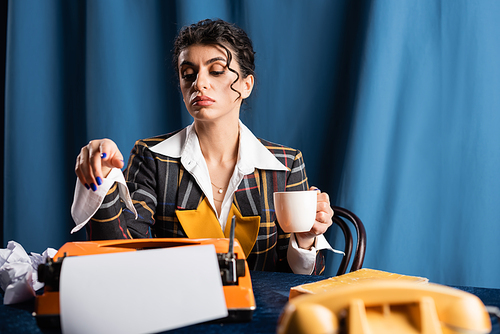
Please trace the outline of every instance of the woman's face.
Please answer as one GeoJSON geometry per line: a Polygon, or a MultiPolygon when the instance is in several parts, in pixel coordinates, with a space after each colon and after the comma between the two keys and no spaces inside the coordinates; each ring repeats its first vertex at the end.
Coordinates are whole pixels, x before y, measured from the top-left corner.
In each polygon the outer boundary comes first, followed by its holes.
{"type": "MultiPolygon", "coordinates": [[[[190,46],[182,51],[179,56],[179,74],[180,86],[186,107],[189,112],[196,121],[212,121],[224,119],[228,117],[239,117],[239,111],[242,100],[250,95],[253,87],[253,76],[249,75],[246,79],[241,77],[233,84],[237,77],[236,73],[230,71],[227,66],[227,55],[225,50],[221,47],[217,45],[204,45],[196,44],[190,46]],[[239,94],[233,90],[237,91],[242,95],[239,99],[239,94]],[[231,84],[234,89],[231,89],[231,84]]],[[[230,66],[234,71],[240,73],[240,69],[238,64],[234,57],[234,52],[232,52],[233,56],[230,66]]]]}

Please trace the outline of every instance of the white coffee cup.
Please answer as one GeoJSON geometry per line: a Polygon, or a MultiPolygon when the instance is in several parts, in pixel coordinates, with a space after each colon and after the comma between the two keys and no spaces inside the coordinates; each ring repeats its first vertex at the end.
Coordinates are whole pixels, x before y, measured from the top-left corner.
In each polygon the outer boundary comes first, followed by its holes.
{"type": "Polygon", "coordinates": [[[305,232],[310,231],[315,221],[317,205],[317,191],[289,191],[285,192],[276,192],[273,194],[275,210],[278,223],[285,233],[298,232],[305,232]]]}

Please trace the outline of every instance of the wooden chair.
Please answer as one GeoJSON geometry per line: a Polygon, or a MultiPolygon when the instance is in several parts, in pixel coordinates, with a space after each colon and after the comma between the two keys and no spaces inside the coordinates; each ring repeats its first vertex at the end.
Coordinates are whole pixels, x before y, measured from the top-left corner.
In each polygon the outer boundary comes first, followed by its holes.
{"type": "Polygon", "coordinates": [[[336,206],[332,206],[335,215],[332,218],[333,222],[339,226],[343,232],[345,241],[344,255],[336,275],[341,275],[346,273],[353,251],[353,240],[351,230],[346,222],[350,222],[354,227],[356,231],[357,237],[356,247],[354,252],[354,256],[350,271],[351,272],[361,269],[364,261],[366,246],[366,232],[362,221],[352,212],[344,208],[336,206]]]}

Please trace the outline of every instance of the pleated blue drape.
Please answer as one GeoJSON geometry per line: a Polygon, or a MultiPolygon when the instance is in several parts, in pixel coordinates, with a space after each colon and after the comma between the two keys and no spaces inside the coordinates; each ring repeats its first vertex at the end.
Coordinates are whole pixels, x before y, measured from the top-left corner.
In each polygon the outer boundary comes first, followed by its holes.
{"type": "MultiPolygon", "coordinates": [[[[366,224],[368,239],[365,267],[427,277],[437,283],[500,287],[499,243],[500,185],[500,75],[499,2],[494,0],[468,1],[463,0],[239,1],[170,1],[136,0],[38,1],[18,0],[9,2],[6,75],[4,209],[4,246],[9,239],[18,241],[29,251],[41,252],[48,247],[58,248],[66,241],[86,239],[84,230],[72,236],[70,210],[75,181],[74,162],[80,148],[93,138],[112,137],[126,156],[137,139],[172,131],[191,123],[180,97],[170,55],[173,39],[180,26],[203,19],[219,17],[236,23],[248,32],[256,48],[257,86],[242,113],[242,120],[260,137],[300,149],[304,155],[310,183],[329,193],[333,204],[353,210],[366,224]]],[[[332,228],[327,237],[334,246],[343,247],[338,231],[332,228]]],[[[339,258],[329,255],[327,272],[334,275],[339,258]]]]}

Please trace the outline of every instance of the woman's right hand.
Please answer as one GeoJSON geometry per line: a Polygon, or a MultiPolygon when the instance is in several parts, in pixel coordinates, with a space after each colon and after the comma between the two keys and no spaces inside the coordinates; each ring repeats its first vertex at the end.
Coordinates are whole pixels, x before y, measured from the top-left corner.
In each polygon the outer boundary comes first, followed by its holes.
{"type": "Polygon", "coordinates": [[[81,151],[76,160],[75,172],[82,184],[88,189],[97,190],[97,186],[101,185],[103,178],[107,177],[112,168],[121,168],[124,166],[123,157],[116,144],[111,139],[99,139],[90,141],[87,145],[82,148],[81,151]]]}

